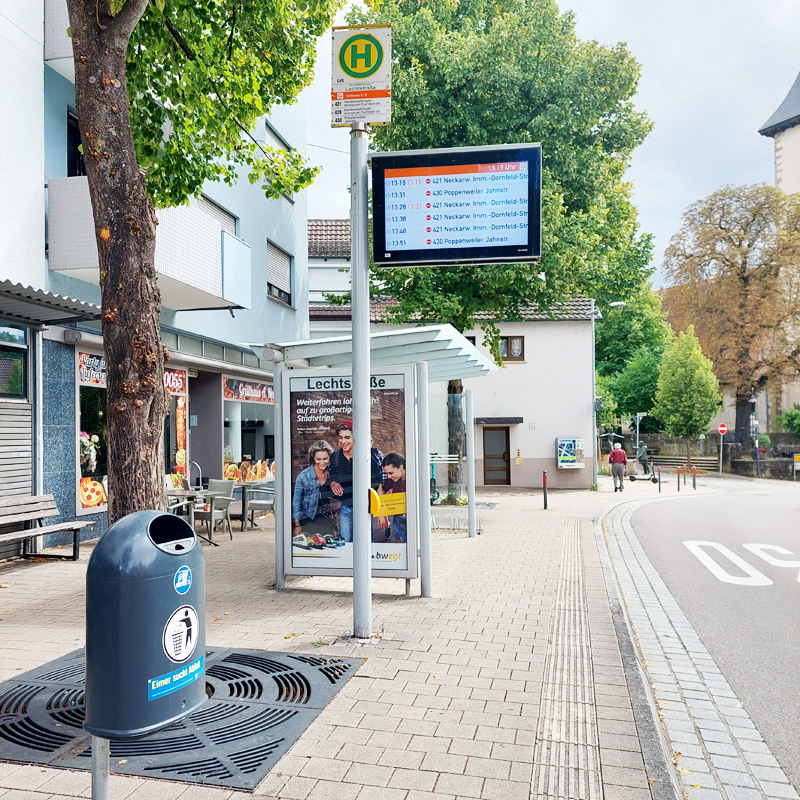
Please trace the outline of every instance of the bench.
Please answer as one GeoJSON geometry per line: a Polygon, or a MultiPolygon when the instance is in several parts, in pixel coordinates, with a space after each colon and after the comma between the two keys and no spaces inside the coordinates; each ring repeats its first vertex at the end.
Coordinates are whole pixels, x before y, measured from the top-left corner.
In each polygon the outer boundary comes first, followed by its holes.
{"type": "Polygon", "coordinates": [[[72,560],[79,560],[79,534],[81,529],[91,523],[74,521],[47,525],[42,524],[44,519],[60,515],[53,495],[41,495],[39,496],[17,496],[0,498],[0,530],[14,526],[12,530],[0,533],[0,544],[24,542],[22,557],[65,558],[59,554],[46,554],[36,552],[36,537],[61,532],[71,532],[73,537],[72,560]]]}

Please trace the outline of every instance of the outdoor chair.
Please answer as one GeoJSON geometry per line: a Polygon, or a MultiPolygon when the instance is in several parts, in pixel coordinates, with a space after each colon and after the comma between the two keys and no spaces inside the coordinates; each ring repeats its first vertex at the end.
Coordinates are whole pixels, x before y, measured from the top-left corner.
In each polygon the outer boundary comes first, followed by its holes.
{"type": "Polygon", "coordinates": [[[227,480],[209,479],[208,491],[212,494],[206,498],[208,509],[202,508],[196,508],[194,512],[194,520],[207,524],[209,533],[209,540],[213,540],[213,530],[223,521],[226,525],[232,541],[232,529],[230,515],[230,507],[233,500],[233,494],[236,485],[234,481],[227,480]]]}
{"type": "Polygon", "coordinates": [[[256,512],[273,511],[275,500],[275,487],[274,483],[270,486],[262,486],[246,488],[247,494],[247,503],[246,505],[251,527],[255,525],[254,518],[256,512]]]}
{"type": "MultiPolygon", "coordinates": [[[[167,495],[167,510],[168,512],[185,518],[190,526],[194,529],[194,514],[195,500],[190,498],[184,498],[167,495]]],[[[164,476],[166,490],[168,491],[175,488],[170,474],[164,476]]],[[[184,479],[183,484],[183,488],[188,488],[184,479]]]]}

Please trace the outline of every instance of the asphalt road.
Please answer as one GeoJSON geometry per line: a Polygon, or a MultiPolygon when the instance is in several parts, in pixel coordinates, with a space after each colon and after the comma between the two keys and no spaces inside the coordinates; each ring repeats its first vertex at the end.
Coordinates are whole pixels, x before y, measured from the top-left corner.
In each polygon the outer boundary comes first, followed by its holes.
{"type": "Polygon", "coordinates": [[[632,525],[652,564],[658,571],[796,789],[800,790],[800,578],[800,491],[777,491],[740,494],[711,495],[649,504],[633,514],[632,525]],[[761,550],[769,559],[790,562],[792,567],[775,565],[746,548],[744,544],[780,546],[792,554],[767,549],[761,550]],[[717,545],[693,545],[694,552],[683,544],[687,541],[713,542],[717,545]],[[744,560],[749,567],[731,560],[729,554],[744,560]],[[705,553],[709,566],[701,562],[705,553]]]}

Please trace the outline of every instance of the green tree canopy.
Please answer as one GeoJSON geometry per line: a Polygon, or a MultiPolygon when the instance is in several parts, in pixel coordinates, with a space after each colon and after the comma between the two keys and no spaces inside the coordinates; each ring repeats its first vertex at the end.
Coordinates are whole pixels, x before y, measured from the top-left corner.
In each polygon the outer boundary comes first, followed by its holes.
{"type": "MultiPolygon", "coordinates": [[[[604,318],[597,321],[595,340],[596,368],[603,375],[613,375],[624,370],[633,353],[642,348],[649,350],[659,360],[665,348],[673,338],[673,332],[661,307],[661,299],[648,281],[628,297],[625,307],[600,309],[604,318]]],[[[647,410],[640,407],[639,411],[647,410]]]]}
{"type": "Polygon", "coordinates": [[[661,428],[660,422],[651,414],[654,405],[661,364],[661,355],[646,347],[641,347],[634,352],[621,372],[608,378],[612,390],[617,402],[620,416],[632,420],[636,413],[644,412],[649,415],[640,421],[640,432],[658,432],[661,428]]]}
{"type": "Polygon", "coordinates": [[[788,196],[778,189],[765,185],[726,187],[693,204],[685,212],[681,229],[675,234],[665,254],[665,271],[672,285],[664,294],[671,325],[678,331],[693,323],[704,352],[712,359],[719,382],[734,389],[736,401],[736,440],[745,442],[749,428],[749,398],[752,387],[795,376],[800,366],[800,194],[788,196]]]}
{"type": "Polygon", "coordinates": [[[602,401],[602,408],[596,412],[596,423],[598,427],[608,430],[616,427],[617,411],[617,402],[610,384],[611,382],[609,378],[596,373],[595,391],[596,395],[602,401]]]}
{"type": "Polygon", "coordinates": [[[796,402],[791,409],[788,409],[780,414],[777,420],[777,424],[779,429],[788,431],[796,435],[800,435],[800,406],[796,402]]]}
{"type": "Polygon", "coordinates": [[[316,39],[329,27],[342,0],[257,0],[237,0],[233,4],[208,0],[163,0],[149,3],[130,39],[127,57],[127,76],[131,106],[131,126],[138,162],[147,173],[147,189],[157,206],[179,205],[198,193],[206,180],[222,180],[233,185],[245,168],[254,183],[260,180],[267,195],[273,198],[310,184],[316,172],[294,151],[275,148],[256,135],[255,122],[277,104],[291,104],[300,90],[312,81],[316,39]]]}
{"type": "Polygon", "coordinates": [[[495,319],[519,319],[519,308],[531,303],[549,310],[565,298],[582,294],[608,300],[626,298],[650,273],[651,237],[640,234],[630,186],[622,179],[632,153],[651,129],[648,119],[632,105],[640,67],[622,45],[611,47],[576,39],[574,15],[560,13],[554,0],[392,0],[350,12],[350,23],[392,23],[393,44],[392,124],[373,133],[374,147],[383,151],[528,142],[543,143],[543,232],[541,264],[382,270],[375,276],[381,291],[400,301],[393,312],[397,321],[422,317],[449,322],[462,331],[474,325],[477,311],[490,311],[495,319]]]}
{"type": "Polygon", "coordinates": [[[721,407],[721,397],[718,380],[714,374],[712,363],[703,353],[693,327],[689,326],[665,352],[662,359],[655,400],[656,404],[653,412],[663,423],[668,435],[686,438],[687,442],[694,440],[707,431],[711,420],[721,407]]]}

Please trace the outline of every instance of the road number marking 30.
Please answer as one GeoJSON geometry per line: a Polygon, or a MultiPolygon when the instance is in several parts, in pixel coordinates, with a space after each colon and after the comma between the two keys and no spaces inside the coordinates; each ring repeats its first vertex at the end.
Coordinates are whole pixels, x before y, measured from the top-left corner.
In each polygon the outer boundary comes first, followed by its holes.
{"type": "MultiPolygon", "coordinates": [[[[719,580],[726,583],[749,586],[765,586],[772,585],[773,581],[723,544],[711,541],[692,540],[682,542],[692,554],[719,580]],[[715,559],[721,556],[737,567],[745,575],[733,575],[715,559]]],[[[774,554],[793,556],[792,552],[780,546],[754,543],[741,545],[747,550],[772,566],[800,569],[800,561],[776,558],[774,554]]],[[[800,582],[800,573],[797,580],[800,582]]]]}

